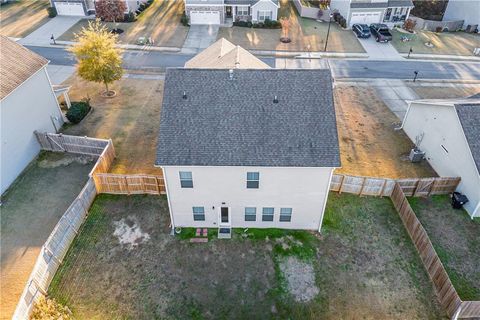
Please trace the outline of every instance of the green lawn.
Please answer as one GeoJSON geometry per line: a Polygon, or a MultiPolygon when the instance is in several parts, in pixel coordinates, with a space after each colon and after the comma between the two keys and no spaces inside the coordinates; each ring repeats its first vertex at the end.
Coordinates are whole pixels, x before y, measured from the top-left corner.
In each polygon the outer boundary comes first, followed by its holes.
{"type": "MultiPolygon", "coordinates": [[[[115,27],[123,29],[125,32],[119,35],[119,42],[126,44],[136,44],[140,37],[150,37],[154,40],[155,46],[174,47],[182,47],[184,41],[188,32],[188,27],[183,26],[179,21],[184,10],[184,1],[155,0],[152,5],[139,15],[137,21],[132,23],[107,23],[107,27],[111,29],[115,27]]],[[[75,34],[78,34],[82,28],[87,26],[89,20],[81,20],[62,35],[58,40],[69,41],[75,41],[75,34]]]]}
{"type": "Polygon", "coordinates": [[[78,319],[154,318],[171,319],[237,318],[288,319],[344,319],[348,318],[387,319],[438,319],[445,316],[436,302],[432,286],[417,254],[390,200],[386,198],[360,197],[331,193],[322,233],[273,229],[235,229],[231,240],[217,240],[215,228],[209,231],[209,243],[193,244],[188,241],[195,230],[184,228],[180,237],[169,236],[169,218],[166,198],[155,196],[121,196],[101,195],[95,200],[87,219],[50,286],[49,295],[71,308],[78,319]]]}
{"type": "Polygon", "coordinates": [[[418,31],[414,34],[403,33],[392,29],[393,40],[392,43],[399,53],[408,53],[412,46],[413,53],[422,54],[464,55],[473,55],[474,48],[480,47],[480,35],[476,34],[469,34],[462,32],[438,33],[427,31],[418,31]],[[410,41],[406,42],[401,41],[402,36],[411,39],[410,41]],[[432,48],[425,46],[426,42],[430,42],[434,45],[432,48]]]}
{"type": "Polygon", "coordinates": [[[426,230],[430,239],[461,299],[466,300],[480,300],[480,272],[479,268],[480,256],[480,217],[472,221],[465,211],[452,209],[450,205],[450,200],[449,196],[434,196],[430,198],[410,198],[409,200],[418,218],[426,230]]]}

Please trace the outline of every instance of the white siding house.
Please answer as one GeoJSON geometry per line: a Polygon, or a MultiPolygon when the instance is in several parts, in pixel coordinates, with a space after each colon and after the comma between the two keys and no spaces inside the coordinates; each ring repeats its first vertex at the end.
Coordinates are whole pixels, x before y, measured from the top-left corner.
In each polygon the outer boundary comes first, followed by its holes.
{"type": "Polygon", "coordinates": [[[480,99],[467,99],[463,101],[457,100],[419,100],[411,103],[403,122],[403,129],[412,141],[421,138],[419,149],[426,152],[426,158],[435,171],[441,176],[457,176],[462,178],[457,190],[467,196],[469,200],[465,208],[471,216],[480,216],[480,176],[479,172],[480,164],[480,99]]]}
{"type": "Polygon", "coordinates": [[[332,94],[332,80],[329,70],[223,69],[168,69],[166,75],[165,90],[161,116],[156,165],[163,168],[172,223],[172,227],[218,227],[227,231],[234,227],[277,228],[320,230],[333,170],[340,166],[340,160],[335,113],[332,94]]]}
{"type": "Polygon", "coordinates": [[[0,113],[1,123],[1,143],[0,147],[1,161],[1,193],[3,194],[15,179],[36,156],[41,149],[34,135],[35,130],[47,132],[55,132],[63,125],[63,116],[52,88],[46,69],[48,61],[27,49],[0,35],[1,43],[0,58],[2,62],[0,67],[1,73],[0,113]]]}
{"type": "Polygon", "coordinates": [[[449,0],[447,6],[446,10],[443,17],[443,21],[447,21],[464,20],[464,24],[463,27],[465,28],[469,25],[480,27],[480,1],[476,1],[454,0],[449,0]]]}

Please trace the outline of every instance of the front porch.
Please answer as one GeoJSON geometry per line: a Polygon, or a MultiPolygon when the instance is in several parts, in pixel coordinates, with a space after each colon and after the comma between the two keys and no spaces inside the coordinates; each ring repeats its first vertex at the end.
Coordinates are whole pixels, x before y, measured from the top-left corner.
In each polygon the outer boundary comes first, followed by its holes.
{"type": "Polygon", "coordinates": [[[408,18],[412,7],[390,7],[385,10],[385,12],[383,18],[383,23],[387,24],[390,28],[391,28],[396,25],[403,25],[403,24],[408,18]]]}

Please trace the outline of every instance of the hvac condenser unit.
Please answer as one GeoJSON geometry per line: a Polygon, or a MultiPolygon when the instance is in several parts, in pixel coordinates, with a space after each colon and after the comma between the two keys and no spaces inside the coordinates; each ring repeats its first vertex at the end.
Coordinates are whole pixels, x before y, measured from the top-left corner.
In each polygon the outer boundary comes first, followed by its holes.
{"type": "Polygon", "coordinates": [[[416,163],[414,162],[419,162],[424,159],[425,153],[425,152],[415,148],[412,148],[409,157],[410,161],[416,163]]]}

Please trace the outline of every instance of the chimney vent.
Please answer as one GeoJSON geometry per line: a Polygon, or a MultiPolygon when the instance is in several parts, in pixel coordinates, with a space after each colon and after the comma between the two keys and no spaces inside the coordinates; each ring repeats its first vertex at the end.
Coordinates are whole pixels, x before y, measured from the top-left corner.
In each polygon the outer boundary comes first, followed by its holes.
{"type": "Polygon", "coordinates": [[[275,94],[273,101],[273,103],[278,103],[279,101],[277,96],[275,94]]]}
{"type": "Polygon", "coordinates": [[[233,69],[230,69],[229,72],[229,79],[232,80],[233,80],[234,73],[233,69]]]}
{"type": "Polygon", "coordinates": [[[183,93],[182,97],[185,101],[187,98],[187,96],[186,91],[183,91],[183,93]]]}

